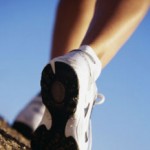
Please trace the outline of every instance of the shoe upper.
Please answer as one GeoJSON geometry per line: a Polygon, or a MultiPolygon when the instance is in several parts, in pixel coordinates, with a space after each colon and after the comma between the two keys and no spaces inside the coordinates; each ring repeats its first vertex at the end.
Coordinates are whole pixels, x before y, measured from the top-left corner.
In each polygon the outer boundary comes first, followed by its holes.
{"type": "Polygon", "coordinates": [[[42,100],[41,96],[37,96],[33,98],[29,104],[27,104],[27,105],[18,115],[15,120],[15,121],[23,123],[26,125],[27,125],[34,131],[37,127],[41,121],[42,118],[44,113],[45,107],[42,102],[42,100]]]}

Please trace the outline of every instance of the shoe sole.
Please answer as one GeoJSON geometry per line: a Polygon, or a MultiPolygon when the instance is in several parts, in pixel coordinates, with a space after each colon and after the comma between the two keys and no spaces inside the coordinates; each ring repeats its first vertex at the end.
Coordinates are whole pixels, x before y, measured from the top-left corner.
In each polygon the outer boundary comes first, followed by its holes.
{"type": "Polygon", "coordinates": [[[44,125],[39,126],[35,132],[34,131],[33,136],[31,142],[31,146],[33,150],[79,150],[77,143],[73,137],[65,137],[65,130],[66,124],[69,118],[73,116],[76,110],[77,105],[78,101],[78,79],[76,74],[74,70],[68,65],[62,62],[55,62],[55,74],[53,73],[51,65],[49,64],[45,67],[42,73],[41,84],[41,90],[43,102],[47,108],[52,117],[52,125],[49,131],[44,125]]]}

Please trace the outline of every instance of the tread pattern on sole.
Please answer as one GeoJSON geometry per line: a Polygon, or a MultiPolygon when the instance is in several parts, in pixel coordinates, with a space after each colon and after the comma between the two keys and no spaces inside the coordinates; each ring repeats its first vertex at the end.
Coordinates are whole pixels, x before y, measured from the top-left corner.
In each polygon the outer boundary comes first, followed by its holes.
{"type": "Polygon", "coordinates": [[[78,102],[78,79],[76,74],[74,70],[68,65],[64,63],[60,62],[55,62],[55,71],[56,69],[55,75],[53,72],[50,64],[47,65],[44,69],[42,73],[41,84],[41,90],[43,102],[51,114],[52,118],[52,126],[50,130],[46,129],[45,125],[40,125],[37,129],[33,134],[32,140],[31,141],[31,145],[33,150],[79,150],[76,142],[74,138],[72,137],[65,137],[65,127],[68,120],[75,113],[77,104],[78,102]],[[57,94],[54,93],[56,90],[57,94]]]}

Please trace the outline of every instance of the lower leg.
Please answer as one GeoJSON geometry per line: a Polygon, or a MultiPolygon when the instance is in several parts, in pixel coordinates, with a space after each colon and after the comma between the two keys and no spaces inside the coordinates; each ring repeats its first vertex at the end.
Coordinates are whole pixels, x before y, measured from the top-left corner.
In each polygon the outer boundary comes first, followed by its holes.
{"type": "Polygon", "coordinates": [[[95,5],[95,0],[61,0],[59,4],[57,13],[54,31],[52,47],[51,52],[51,57],[53,58],[62,55],[71,50],[79,48],[80,45],[87,31],[92,18],[94,13],[95,5]]]}
{"type": "Polygon", "coordinates": [[[121,46],[125,43],[136,28],[143,18],[149,7],[149,0],[109,0],[101,1],[103,0],[98,0],[97,2],[95,14],[91,25],[89,30],[85,38],[82,43],[83,44],[89,45],[94,49],[96,53],[99,57],[102,63],[103,67],[105,67],[117,52],[121,46]]]}

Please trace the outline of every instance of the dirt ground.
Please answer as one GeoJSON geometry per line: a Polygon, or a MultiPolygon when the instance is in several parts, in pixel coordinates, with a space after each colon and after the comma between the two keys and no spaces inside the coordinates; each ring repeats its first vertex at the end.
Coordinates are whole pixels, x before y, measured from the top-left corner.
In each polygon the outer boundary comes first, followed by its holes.
{"type": "Polygon", "coordinates": [[[8,123],[2,118],[0,116],[0,150],[31,150],[30,146],[30,142],[19,133],[10,127],[8,123]]]}

